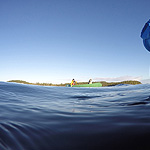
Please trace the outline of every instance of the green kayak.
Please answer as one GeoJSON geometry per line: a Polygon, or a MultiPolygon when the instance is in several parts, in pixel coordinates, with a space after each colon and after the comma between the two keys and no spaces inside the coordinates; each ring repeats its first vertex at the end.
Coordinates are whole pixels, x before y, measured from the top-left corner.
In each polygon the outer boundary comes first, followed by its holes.
{"type": "Polygon", "coordinates": [[[100,83],[95,83],[91,84],[86,84],[76,85],[71,86],[73,87],[102,87],[102,84],[100,83]]]}

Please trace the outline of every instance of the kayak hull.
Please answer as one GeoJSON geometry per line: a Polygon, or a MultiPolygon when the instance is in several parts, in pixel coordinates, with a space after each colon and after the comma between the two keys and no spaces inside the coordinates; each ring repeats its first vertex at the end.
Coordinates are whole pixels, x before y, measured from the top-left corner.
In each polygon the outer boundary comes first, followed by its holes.
{"type": "Polygon", "coordinates": [[[86,84],[76,85],[71,86],[73,87],[102,87],[102,84],[100,83],[95,83],[91,84],[86,84]]]}

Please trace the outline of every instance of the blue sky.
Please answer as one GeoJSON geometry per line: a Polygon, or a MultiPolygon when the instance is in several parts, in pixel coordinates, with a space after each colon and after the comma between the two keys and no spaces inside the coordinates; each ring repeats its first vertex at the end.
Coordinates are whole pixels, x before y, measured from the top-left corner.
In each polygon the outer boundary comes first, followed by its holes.
{"type": "Polygon", "coordinates": [[[140,34],[144,25],[150,18],[149,8],[150,4],[149,0],[97,0],[19,0],[6,0],[4,1],[0,0],[0,7],[0,66],[1,71],[0,80],[2,81],[15,80],[15,79],[24,80],[30,82],[44,82],[59,83],[70,82],[74,78],[78,81],[87,81],[91,78],[95,81],[102,80],[111,81],[115,81],[135,79],[140,80],[145,79],[149,79],[150,53],[144,48],[140,34]]]}

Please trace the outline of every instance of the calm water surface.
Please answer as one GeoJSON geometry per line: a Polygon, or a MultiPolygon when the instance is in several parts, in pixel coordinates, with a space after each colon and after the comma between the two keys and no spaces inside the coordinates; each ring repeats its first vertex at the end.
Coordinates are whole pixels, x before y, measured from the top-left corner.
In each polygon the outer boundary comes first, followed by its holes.
{"type": "Polygon", "coordinates": [[[149,140],[150,142],[150,85],[142,84],[144,85],[127,85],[111,87],[89,88],[50,87],[47,87],[0,82],[0,150],[131,150],[135,149],[140,150],[150,150],[149,140]]]}

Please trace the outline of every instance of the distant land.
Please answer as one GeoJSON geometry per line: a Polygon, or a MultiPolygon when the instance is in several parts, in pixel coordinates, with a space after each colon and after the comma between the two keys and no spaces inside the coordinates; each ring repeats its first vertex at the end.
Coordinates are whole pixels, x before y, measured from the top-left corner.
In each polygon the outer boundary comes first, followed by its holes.
{"type": "Polygon", "coordinates": [[[142,83],[145,84],[150,84],[150,79],[145,79],[141,80],[142,83]]]}
{"type": "MultiPolygon", "coordinates": [[[[101,83],[103,87],[108,86],[113,86],[123,84],[132,84],[130,85],[143,84],[141,82],[133,80],[129,80],[129,81],[113,82],[108,82],[104,81],[94,82],[92,83],[99,83],[100,82],[101,83]]],[[[40,82],[35,83],[31,83],[26,81],[20,80],[11,80],[6,82],[12,82],[24,84],[38,85],[43,86],[65,86],[69,84],[71,83],[63,83],[59,84],[45,83],[38,83],[40,82]]],[[[77,84],[81,85],[82,84],[88,84],[88,82],[78,82],[77,84]]]]}

